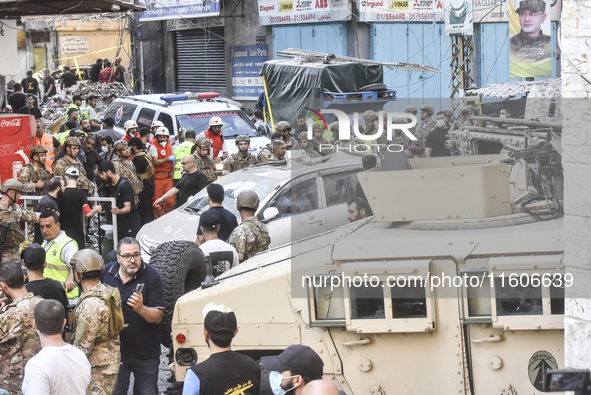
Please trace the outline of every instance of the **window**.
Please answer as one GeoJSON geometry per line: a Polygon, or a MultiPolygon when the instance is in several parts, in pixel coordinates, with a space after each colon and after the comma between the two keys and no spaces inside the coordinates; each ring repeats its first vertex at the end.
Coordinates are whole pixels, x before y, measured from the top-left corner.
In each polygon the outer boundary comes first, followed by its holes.
{"type": "Polygon", "coordinates": [[[291,186],[287,185],[276,197],[275,196],[269,204],[270,207],[276,207],[282,216],[288,216],[294,214],[306,212],[312,210],[318,209],[318,197],[316,183],[316,179],[310,179],[291,186]]]}
{"type": "Polygon", "coordinates": [[[344,288],[341,285],[335,286],[335,284],[340,284],[340,279],[336,278],[334,274],[322,274],[309,277],[307,285],[309,300],[310,315],[312,326],[345,326],[344,288]]]}
{"type": "Polygon", "coordinates": [[[143,108],[140,112],[137,119],[137,123],[139,127],[139,128],[146,127],[150,128],[155,115],[155,111],[147,108],[143,108]]]}
{"type": "Polygon", "coordinates": [[[173,135],[175,134],[175,130],[171,116],[165,113],[160,113],[158,117],[158,120],[162,122],[167,129],[168,129],[170,134],[173,135]]]}
{"type": "Polygon", "coordinates": [[[326,197],[327,206],[330,206],[347,202],[347,201],[356,197],[356,190],[359,184],[358,180],[356,176],[356,172],[344,173],[330,174],[323,176],[324,188],[325,197],[326,197]]]}

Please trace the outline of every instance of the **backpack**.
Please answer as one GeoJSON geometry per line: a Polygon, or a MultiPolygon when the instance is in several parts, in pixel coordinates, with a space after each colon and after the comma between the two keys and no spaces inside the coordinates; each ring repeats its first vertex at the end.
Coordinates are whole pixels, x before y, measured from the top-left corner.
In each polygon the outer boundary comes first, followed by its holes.
{"type": "MultiPolygon", "coordinates": [[[[79,298],[78,303],[79,304],[85,299],[91,297],[97,297],[104,300],[109,309],[109,333],[108,338],[97,339],[97,341],[106,341],[118,335],[127,325],[124,321],[121,298],[120,293],[118,288],[107,286],[105,291],[97,291],[97,290],[85,294],[79,298]]],[[[71,321],[72,325],[73,321],[71,321]]]]}
{"type": "Polygon", "coordinates": [[[147,161],[148,165],[145,172],[138,175],[141,180],[150,179],[154,175],[155,171],[154,164],[153,166],[152,156],[147,152],[139,154],[139,153],[135,155],[137,156],[144,156],[147,161]]]}

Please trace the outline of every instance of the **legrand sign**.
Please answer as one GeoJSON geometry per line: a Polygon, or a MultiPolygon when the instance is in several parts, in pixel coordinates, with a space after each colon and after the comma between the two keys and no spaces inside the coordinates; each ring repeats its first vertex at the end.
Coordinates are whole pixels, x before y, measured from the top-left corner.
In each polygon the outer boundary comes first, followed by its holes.
{"type": "Polygon", "coordinates": [[[259,21],[260,25],[273,25],[294,24],[345,21],[351,19],[351,5],[350,0],[284,0],[280,1],[268,0],[258,0],[259,16],[259,21]]]}
{"type": "Polygon", "coordinates": [[[443,0],[358,0],[359,16],[360,21],[369,22],[405,22],[409,21],[418,22],[423,22],[444,21],[444,5],[443,0]]]}

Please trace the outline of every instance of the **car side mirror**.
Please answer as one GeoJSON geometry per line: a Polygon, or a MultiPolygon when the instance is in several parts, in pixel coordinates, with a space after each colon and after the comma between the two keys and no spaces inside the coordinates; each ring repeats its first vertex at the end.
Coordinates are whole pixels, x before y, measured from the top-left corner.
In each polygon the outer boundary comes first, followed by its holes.
{"type": "Polygon", "coordinates": [[[268,222],[280,216],[280,214],[279,210],[275,207],[269,207],[264,210],[263,215],[263,222],[268,222]]]}

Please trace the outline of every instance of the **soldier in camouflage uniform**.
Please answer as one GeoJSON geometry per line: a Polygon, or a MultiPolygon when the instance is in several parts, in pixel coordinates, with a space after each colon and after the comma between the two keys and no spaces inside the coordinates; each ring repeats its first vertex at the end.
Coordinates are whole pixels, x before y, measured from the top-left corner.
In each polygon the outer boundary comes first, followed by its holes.
{"type": "MultiPolygon", "coordinates": [[[[411,114],[415,116],[415,118],[417,118],[417,124],[411,128],[407,128],[416,138],[416,133],[419,126],[419,120],[417,117],[418,111],[416,107],[410,105],[406,107],[405,106],[404,113],[406,113],[411,114]]],[[[410,119],[404,119],[401,123],[406,123],[410,122],[410,119]]]]}
{"type": "Polygon", "coordinates": [[[209,155],[211,143],[210,139],[204,138],[200,138],[196,140],[196,149],[194,155],[196,159],[196,163],[197,169],[204,173],[206,177],[208,183],[214,182],[217,178],[215,165],[213,159],[209,155]]]}
{"type": "Polygon", "coordinates": [[[20,223],[24,221],[32,224],[39,223],[39,213],[35,213],[25,209],[16,204],[20,197],[22,188],[22,184],[18,181],[14,179],[7,179],[0,189],[3,195],[0,199],[0,242],[1,258],[0,263],[10,260],[15,260],[20,261],[19,246],[26,239],[20,228],[20,223]]]}
{"type": "Polygon", "coordinates": [[[224,163],[224,175],[253,165],[258,163],[257,158],[252,154],[248,152],[250,141],[250,137],[247,135],[239,135],[236,139],[236,144],[239,150],[237,153],[232,154],[228,157],[224,163]]]}
{"type": "Polygon", "coordinates": [[[77,157],[80,149],[81,143],[79,139],[75,137],[68,137],[64,143],[64,148],[66,155],[60,159],[54,162],[53,167],[54,175],[64,177],[67,169],[71,167],[74,167],[78,169],[80,174],[77,185],[78,189],[88,190],[89,195],[93,195],[94,187],[94,183],[89,180],[88,179],[83,165],[77,157]]]}
{"type": "Polygon", "coordinates": [[[279,140],[277,139],[282,139],[282,134],[278,132],[273,132],[270,137],[271,142],[264,146],[257,155],[258,164],[259,163],[266,163],[273,155],[273,150],[271,144],[272,141],[279,140]]]}
{"type": "Polygon", "coordinates": [[[276,131],[282,134],[282,138],[286,146],[286,150],[300,150],[299,144],[296,139],[291,139],[291,127],[289,123],[285,121],[282,121],[277,123],[276,127],[276,131]]]}
{"type": "Polygon", "coordinates": [[[307,136],[307,132],[301,132],[298,137],[299,142],[301,149],[303,149],[306,154],[311,158],[317,158],[323,156],[318,152],[316,151],[307,136]]]}
{"type": "Polygon", "coordinates": [[[273,151],[273,155],[269,158],[267,162],[280,162],[285,161],[286,145],[283,140],[274,140],[271,146],[273,151]]]}
{"type": "Polygon", "coordinates": [[[139,200],[139,195],[143,190],[143,183],[137,174],[135,166],[129,156],[130,154],[128,144],[125,140],[119,140],[114,144],[113,149],[116,155],[113,159],[113,163],[116,173],[127,180],[131,184],[133,191],[135,203],[138,204],[139,200]]]}
{"type": "Polygon", "coordinates": [[[436,122],[431,118],[434,114],[434,108],[430,105],[425,104],[420,107],[420,118],[423,122],[418,126],[416,130],[415,136],[419,140],[417,141],[422,153],[424,153],[425,146],[425,142],[428,135],[436,126],[436,122]]]}
{"type": "Polygon", "coordinates": [[[100,282],[100,275],[105,266],[103,259],[95,250],[85,249],[75,253],[70,261],[74,274],[74,278],[82,291],[74,313],[74,325],[75,330],[74,345],[85,353],[89,360],[91,367],[91,382],[87,394],[95,395],[102,394],[111,394],[115,389],[120,362],[120,342],[118,334],[112,335],[109,330],[110,310],[105,300],[97,296],[98,293],[112,292],[113,288],[100,282]]]}
{"type": "MultiPolygon", "coordinates": [[[[363,130],[363,135],[373,136],[377,134],[379,130],[378,124],[379,120],[378,116],[375,112],[371,110],[364,111],[363,117],[365,122],[365,126],[363,130]]],[[[378,152],[378,148],[373,145],[384,145],[388,144],[387,137],[387,128],[386,130],[387,117],[383,117],[383,125],[382,132],[377,139],[371,140],[364,140],[363,143],[367,145],[372,149],[366,152],[378,152]]]]}
{"type": "Polygon", "coordinates": [[[257,195],[254,191],[247,190],[241,192],[236,199],[236,206],[241,215],[242,223],[231,232],[228,243],[234,246],[238,254],[240,263],[256,254],[267,249],[271,241],[267,227],[255,216],[259,203],[259,199],[257,195]]]}
{"type": "Polygon", "coordinates": [[[37,304],[44,299],[27,292],[25,287],[21,263],[13,261],[4,263],[0,268],[0,288],[4,295],[0,296],[0,336],[0,388],[7,390],[11,394],[20,394],[24,373],[24,368],[29,359],[35,355],[42,347],[33,325],[34,311],[37,304]]]}
{"type": "Polygon", "coordinates": [[[42,196],[47,193],[46,182],[52,177],[50,169],[45,166],[47,149],[42,145],[36,145],[32,147],[30,154],[31,162],[26,165],[21,171],[18,179],[23,185],[22,192],[26,194],[42,196]]]}

